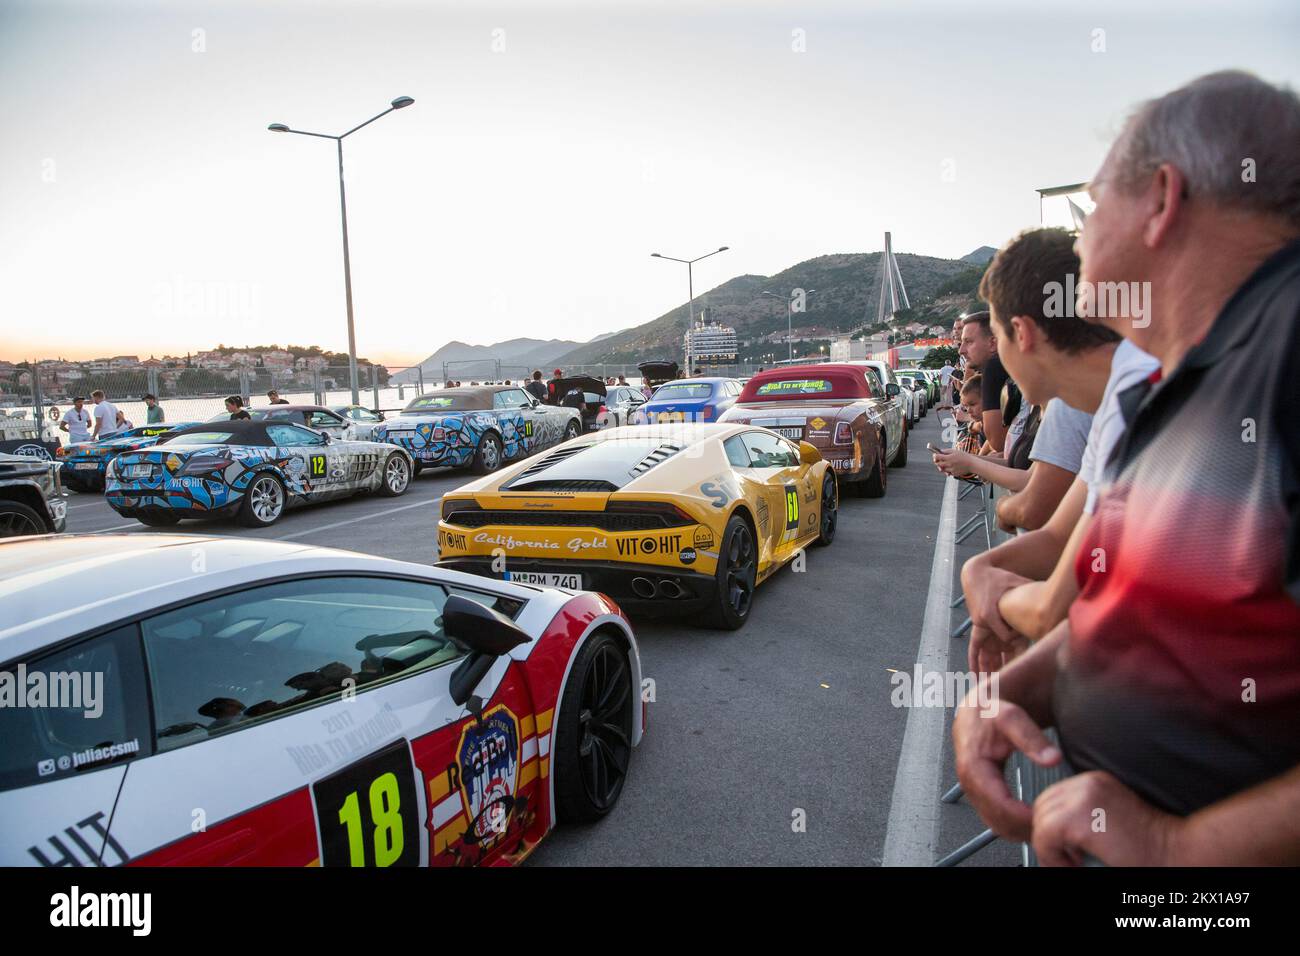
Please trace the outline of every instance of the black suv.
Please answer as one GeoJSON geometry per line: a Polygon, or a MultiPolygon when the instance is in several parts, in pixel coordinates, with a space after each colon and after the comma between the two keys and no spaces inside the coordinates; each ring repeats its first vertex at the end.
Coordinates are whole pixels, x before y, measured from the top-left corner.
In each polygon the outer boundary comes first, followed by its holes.
{"type": "Polygon", "coordinates": [[[59,532],[65,529],[67,503],[56,466],[50,462],[32,457],[0,453],[0,538],[59,532]]]}

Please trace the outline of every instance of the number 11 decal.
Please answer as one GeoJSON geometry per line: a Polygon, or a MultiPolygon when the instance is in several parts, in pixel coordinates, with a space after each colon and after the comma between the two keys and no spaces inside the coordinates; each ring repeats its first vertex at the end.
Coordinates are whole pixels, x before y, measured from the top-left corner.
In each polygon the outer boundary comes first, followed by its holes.
{"type": "Polygon", "coordinates": [[[312,785],[322,854],[322,866],[368,867],[417,866],[420,858],[420,833],[419,808],[413,766],[408,743],[403,739],[312,785]]]}

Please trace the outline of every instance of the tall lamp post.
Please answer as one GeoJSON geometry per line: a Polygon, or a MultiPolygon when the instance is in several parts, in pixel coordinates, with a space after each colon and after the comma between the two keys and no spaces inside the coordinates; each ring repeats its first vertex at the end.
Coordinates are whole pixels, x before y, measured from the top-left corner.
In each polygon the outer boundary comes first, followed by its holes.
{"type": "MultiPolygon", "coordinates": [[[[788,360],[793,360],[793,348],[792,325],[793,303],[795,300],[796,296],[782,296],[769,291],[762,291],[761,296],[779,299],[784,299],[787,305],[788,327],[788,334],[787,338],[788,346],[788,360]]],[[[815,293],[815,288],[802,293],[805,298],[815,293]]]]}
{"type": "Polygon", "coordinates": [[[340,201],[342,224],[343,254],[347,321],[351,399],[353,405],[359,405],[359,388],[351,280],[350,275],[350,257],[347,225],[342,146],[343,139],[391,112],[411,105],[415,102],[410,96],[402,96],[392,100],[389,108],[340,135],[323,134],[293,129],[283,123],[271,123],[267,130],[280,133],[291,133],[335,140],[337,145],[340,201]]]}
{"type": "MultiPolygon", "coordinates": [[[[691,260],[686,260],[662,255],[658,253],[651,253],[652,257],[683,263],[688,266],[688,331],[694,327],[693,300],[693,277],[692,268],[694,263],[729,249],[726,245],[709,253],[691,260]]],[[[684,344],[685,375],[689,377],[691,373],[689,346],[684,344]]]]}

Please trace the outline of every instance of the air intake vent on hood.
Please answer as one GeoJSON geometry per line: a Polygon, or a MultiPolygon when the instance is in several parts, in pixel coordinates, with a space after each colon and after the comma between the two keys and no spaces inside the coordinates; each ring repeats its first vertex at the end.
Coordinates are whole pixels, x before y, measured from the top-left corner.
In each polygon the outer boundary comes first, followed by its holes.
{"type": "Polygon", "coordinates": [[[559,449],[543,457],[516,476],[505,488],[527,479],[566,459],[572,455],[589,447],[589,443],[559,449]]]}
{"type": "Polygon", "coordinates": [[[669,443],[664,443],[651,452],[631,469],[629,473],[634,477],[638,477],[668,458],[682,450],[682,446],[669,443]]]}

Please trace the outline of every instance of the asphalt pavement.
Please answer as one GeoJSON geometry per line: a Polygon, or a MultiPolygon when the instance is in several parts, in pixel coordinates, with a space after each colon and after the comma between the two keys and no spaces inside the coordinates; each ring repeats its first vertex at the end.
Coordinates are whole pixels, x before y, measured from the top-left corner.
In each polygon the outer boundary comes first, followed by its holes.
{"type": "MultiPolygon", "coordinates": [[[[599,824],[557,829],[530,858],[533,865],[879,865],[896,792],[925,804],[935,817],[935,856],[978,834],[983,827],[966,803],[938,806],[934,787],[896,786],[909,709],[895,706],[893,673],[914,669],[935,565],[935,547],[946,480],[931,466],[925,443],[939,443],[939,420],[933,412],[912,429],[909,465],[891,470],[886,498],[842,500],[837,536],[831,548],[809,550],[804,572],[788,567],[760,586],[750,620],[739,632],[706,631],[687,622],[635,621],[645,676],[654,682],[646,737],[634,756],[628,782],[617,808],[599,824]]],[[[271,529],[247,529],[233,522],[183,522],[184,532],[244,535],[342,548],[428,564],[434,560],[439,498],[468,480],[464,472],[426,471],[400,499],[365,496],[289,512],[271,529]]],[[[72,494],[68,525],[69,533],[156,533],[114,513],[98,494],[72,494]]],[[[939,790],[954,780],[946,718],[907,742],[916,751],[904,766],[940,764],[939,790]]],[[[1018,849],[997,843],[972,859],[973,866],[1016,863],[1018,849]]],[[[979,534],[957,547],[950,571],[984,545],[979,534]]],[[[965,639],[948,647],[952,669],[965,670],[965,639]]],[[[959,521],[977,506],[973,496],[956,506],[959,521]]]]}

